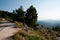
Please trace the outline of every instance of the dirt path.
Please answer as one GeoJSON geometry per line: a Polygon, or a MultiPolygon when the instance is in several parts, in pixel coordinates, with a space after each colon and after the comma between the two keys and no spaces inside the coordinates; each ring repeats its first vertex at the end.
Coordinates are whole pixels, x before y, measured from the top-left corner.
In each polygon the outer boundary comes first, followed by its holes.
{"type": "Polygon", "coordinates": [[[17,28],[14,28],[15,27],[15,24],[12,23],[7,23],[8,21],[6,21],[5,22],[3,21],[3,24],[0,24],[0,40],[6,39],[4,39],[11,36],[13,36],[18,30],[17,28]],[[6,23],[5,23],[6,22],[6,23]]]}

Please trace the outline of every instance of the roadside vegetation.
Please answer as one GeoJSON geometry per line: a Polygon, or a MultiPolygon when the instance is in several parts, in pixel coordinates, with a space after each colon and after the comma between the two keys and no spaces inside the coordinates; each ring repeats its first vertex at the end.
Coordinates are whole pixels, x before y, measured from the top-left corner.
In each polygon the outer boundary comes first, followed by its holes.
{"type": "Polygon", "coordinates": [[[56,35],[54,31],[49,31],[51,30],[46,29],[43,27],[44,28],[34,30],[32,27],[33,30],[31,30],[31,28],[27,26],[27,28],[22,26],[24,25],[22,23],[16,22],[17,23],[16,26],[18,28],[20,28],[20,29],[13,37],[12,35],[12,40],[56,40],[56,35]],[[17,24],[18,24],[18,25],[17,26],[17,24]],[[20,23],[20,26],[19,25],[20,23]],[[26,28],[26,29],[25,30],[25,28],[26,28]],[[19,27],[18,27],[18,26],[19,26],[19,27]]]}

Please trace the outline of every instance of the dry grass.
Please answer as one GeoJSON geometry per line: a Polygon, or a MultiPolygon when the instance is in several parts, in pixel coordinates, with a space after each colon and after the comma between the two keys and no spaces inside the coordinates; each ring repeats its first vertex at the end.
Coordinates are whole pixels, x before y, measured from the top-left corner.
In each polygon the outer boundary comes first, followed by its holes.
{"type": "MultiPolygon", "coordinates": [[[[19,30],[14,37],[15,37],[16,40],[29,40],[30,39],[31,40],[37,38],[35,39],[40,38],[37,40],[55,40],[55,36],[54,35],[56,34],[52,35],[54,33],[47,32],[49,31],[45,29],[41,29],[39,30],[35,31],[37,30],[32,30],[28,32],[24,30],[19,30]],[[28,39],[25,39],[26,38],[28,39]]],[[[24,25],[22,23],[18,22],[16,22],[17,29],[18,28],[20,28],[24,25]]]]}
{"type": "Polygon", "coordinates": [[[24,25],[20,22],[16,22],[15,20],[16,26],[18,28],[20,28],[24,25]]]}

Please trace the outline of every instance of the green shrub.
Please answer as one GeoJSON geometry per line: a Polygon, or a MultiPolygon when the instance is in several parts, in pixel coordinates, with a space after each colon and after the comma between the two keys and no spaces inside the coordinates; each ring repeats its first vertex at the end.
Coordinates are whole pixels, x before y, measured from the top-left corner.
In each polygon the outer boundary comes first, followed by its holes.
{"type": "Polygon", "coordinates": [[[26,36],[25,39],[28,40],[39,40],[39,37],[35,36],[26,36]]]}

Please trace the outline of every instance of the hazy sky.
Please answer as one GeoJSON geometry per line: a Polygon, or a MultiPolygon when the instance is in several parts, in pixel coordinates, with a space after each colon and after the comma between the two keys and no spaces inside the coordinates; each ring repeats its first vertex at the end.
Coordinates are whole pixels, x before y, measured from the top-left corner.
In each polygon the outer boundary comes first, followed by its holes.
{"type": "Polygon", "coordinates": [[[33,5],[37,10],[38,14],[38,20],[60,20],[60,0],[0,0],[0,10],[11,11],[12,11],[20,7],[20,5],[22,5],[24,9],[25,10],[31,6],[29,5],[33,5]]]}

